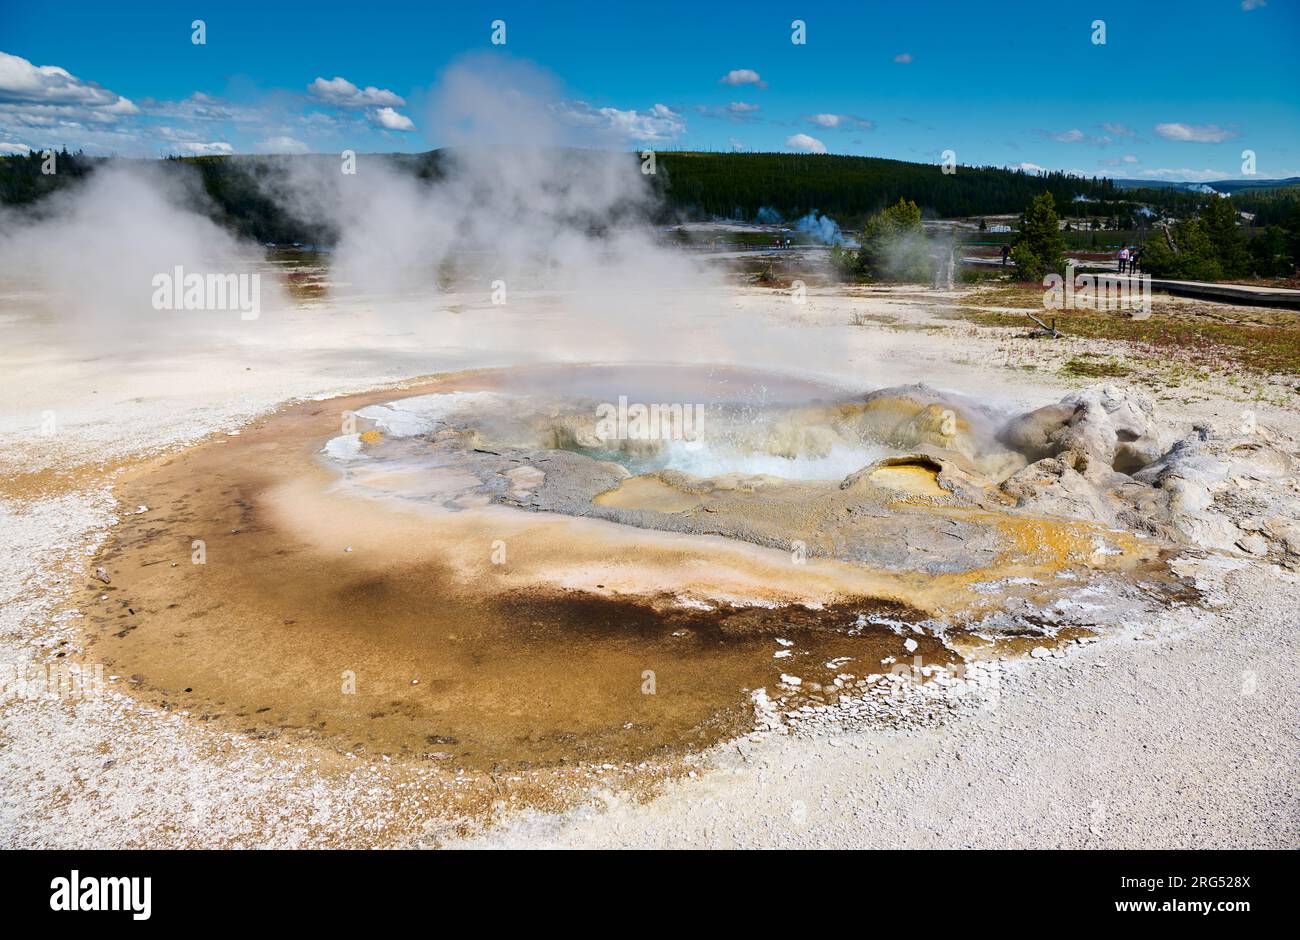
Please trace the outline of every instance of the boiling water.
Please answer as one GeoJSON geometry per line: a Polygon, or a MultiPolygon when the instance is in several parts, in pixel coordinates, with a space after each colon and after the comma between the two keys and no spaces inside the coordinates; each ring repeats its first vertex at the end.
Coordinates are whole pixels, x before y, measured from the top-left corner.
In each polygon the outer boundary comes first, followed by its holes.
{"type": "MultiPolygon", "coordinates": [[[[818,441],[809,440],[797,418],[781,420],[781,415],[827,413],[851,397],[844,390],[823,383],[766,374],[673,367],[625,369],[595,367],[552,374],[524,373],[504,388],[490,391],[457,391],[404,398],[360,409],[355,415],[388,439],[401,439],[432,435],[447,428],[474,426],[490,440],[512,446],[546,448],[549,429],[556,422],[596,422],[600,408],[631,401],[633,406],[668,403],[679,411],[699,406],[700,425],[684,436],[665,429],[652,438],[631,443],[574,440],[558,446],[599,459],[618,462],[635,474],[667,469],[707,478],[731,474],[772,476],[800,480],[838,480],[899,450],[851,433],[839,440],[823,433],[818,441]]],[[[384,452],[363,447],[362,430],[335,437],[325,444],[324,454],[341,463],[373,459],[384,452]]],[[[391,455],[410,470],[412,453],[404,449],[391,455]]]]}

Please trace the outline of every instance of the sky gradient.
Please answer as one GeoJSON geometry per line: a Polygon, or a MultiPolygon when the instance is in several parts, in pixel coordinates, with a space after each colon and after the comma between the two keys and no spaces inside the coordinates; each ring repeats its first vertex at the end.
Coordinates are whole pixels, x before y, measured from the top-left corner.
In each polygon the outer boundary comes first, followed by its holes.
{"type": "Polygon", "coordinates": [[[1258,177],[1300,176],[1300,11],[1295,0],[1193,0],[1189,2],[827,3],[796,2],[703,3],[278,3],[227,1],[209,4],[0,4],[0,153],[57,146],[128,155],[253,152],[421,151],[450,142],[433,112],[442,71],[468,54],[532,63],[554,77],[545,97],[562,121],[601,132],[604,143],[632,148],[832,152],[935,162],[950,148],[960,163],[1068,170],[1090,176],[1201,180],[1243,177],[1242,150],[1254,151],[1258,177]],[[506,45],[491,44],[493,20],[506,21],[506,45]],[[191,20],[205,21],[206,44],[192,43],[191,20]],[[806,23],[806,44],[790,42],[795,19],[806,23]],[[1105,22],[1105,44],[1093,42],[1095,20],[1105,22]]]}

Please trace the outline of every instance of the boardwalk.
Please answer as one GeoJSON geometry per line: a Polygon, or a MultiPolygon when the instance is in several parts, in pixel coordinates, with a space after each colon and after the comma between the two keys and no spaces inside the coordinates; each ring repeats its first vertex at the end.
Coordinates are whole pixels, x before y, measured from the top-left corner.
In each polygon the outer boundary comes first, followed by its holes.
{"type": "MultiPolygon", "coordinates": [[[[1150,284],[1152,290],[1179,296],[1184,296],[1243,305],[1276,307],[1300,310],[1300,290],[1262,286],[1152,278],[1150,284]]],[[[1000,259],[965,257],[963,263],[973,265],[1002,267],[1000,259]]],[[[1130,279],[1130,275],[1111,274],[1103,271],[1092,274],[1100,280],[1115,281],[1130,279]]],[[[1088,268],[1101,266],[1090,262],[1088,268]]]]}
{"type": "MultiPolygon", "coordinates": [[[[1300,310],[1300,290],[1260,286],[1151,278],[1151,289],[1170,294],[1244,305],[1278,307],[1300,310]]],[[[1099,279],[1119,280],[1130,275],[1097,275],[1099,279]]]]}

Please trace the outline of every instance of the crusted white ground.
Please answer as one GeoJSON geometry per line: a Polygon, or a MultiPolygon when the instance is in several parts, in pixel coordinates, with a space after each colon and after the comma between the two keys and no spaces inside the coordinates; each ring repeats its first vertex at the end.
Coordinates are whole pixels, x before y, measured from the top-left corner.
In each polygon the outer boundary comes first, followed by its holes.
{"type": "MultiPolygon", "coordinates": [[[[936,728],[901,732],[771,735],[701,756],[699,770],[646,804],[595,791],[588,805],[563,815],[510,816],[459,844],[623,846],[1295,846],[1300,832],[1297,690],[1300,685],[1300,624],[1296,575],[1245,558],[1204,563],[1196,573],[1218,601],[1215,610],[1172,610],[1157,623],[1127,625],[1128,636],[1078,649],[1063,658],[1017,665],[1003,684],[995,709],[936,728]]],[[[11,314],[0,372],[0,472],[7,474],[159,451],[229,429],[292,398],[331,395],[447,369],[541,359],[561,348],[569,359],[737,360],[857,379],[865,388],[916,380],[1018,407],[1046,404],[1077,384],[1018,369],[1026,350],[964,326],[942,332],[848,324],[853,312],[889,313],[902,324],[928,325],[938,306],[901,295],[864,299],[816,291],[805,306],[765,291],[739,291],[727,299],[728,323],[705,341],[663,342],[647,349],[612,349],[583,325],[569,325],[553,306],[512,299],[511,317],[532,316],[525,336],[489,307],[428,315],[428,330],[389,326],[362,312],[306,312],[277,327],[251,325],[233,342],[195,336],[135,349],[66,346],[57,328],[11,314]],[[52,437],[39,431],[51,411],[56,423],[52,437]]],[[[366,845],[383,842],[389,817],[425,814],[421,802],[393,786],[386,765],[362,765],[344,778],[317,774],[311,755],[280,752],[109,696],[79,700],[8,697],[0,704],[0,846],[25,847],[366,845]]],[[[21,665],[44,658],[75,633],[55,618],[64,589],[117,511],[107,484],[46,498],[0,501],[0,663],[21,665]]],[[[1208,385],[1172,389],[1158,402],[1165,416],[1184,427],[1204,419],[1236,422],[1248,406],[1260,422],[1297,434],[1297,411],[1226,396],[1208,385]]],[[[692,297],[682,296],[678,322],[688,323],[692,297]]],[[[432,842],[445,825],[432,817],[424,827],[432,842]]]]}
{"type": "Polygon", "coordinates": [[[528,814],[459,844],[472,847],[598,847],[617,845],[663,848],[759,847],[824,848],[1209,848],[1294,847],[1300,837],[1295,693],[1298,623],[1290,602],[1278,603],[1277,591],[1296,592],[1296,576],[1246,563],[1220,579],[1226,608],[1209,617],[1186,611],[1170,614],[1136,638],[1092,644],[1059,659],[1016,664],[991,710],[942,727],[895,733],[824,733],[772,737],[716,750],[703,773],[674,784],[647,806],[605,795],[564,816],[528,814]]]}

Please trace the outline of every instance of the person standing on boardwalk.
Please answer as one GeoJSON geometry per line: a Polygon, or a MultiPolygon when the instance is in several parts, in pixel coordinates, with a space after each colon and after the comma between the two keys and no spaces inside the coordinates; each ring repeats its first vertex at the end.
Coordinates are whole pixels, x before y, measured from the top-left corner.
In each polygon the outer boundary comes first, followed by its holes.
{"type": "Polygon", "coordinates": [[[1139,271],[1139,260],[1142,253],[1142,248],[1136,245],[1130,254],[1129,265],[1129,273],[1135,276],[1139,271]]]}
{"type": "Polygon", "coordinates": [[[1125,274],[1130,253],[1126,244],[1121,249],[1118,256],[1118,273],[1125,274]]]}
{"type": "Polygon", "coordinates": [[[1010,244],[1003,244],[1002,249],[1002,266],[1006,266],[1008,263],[1010,252],[1010,244]]]}

